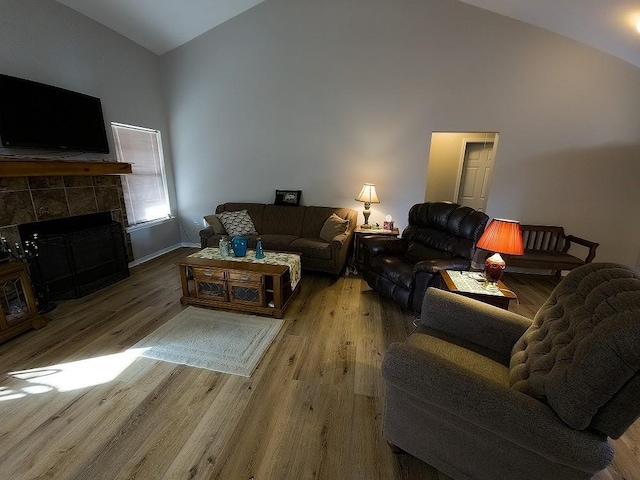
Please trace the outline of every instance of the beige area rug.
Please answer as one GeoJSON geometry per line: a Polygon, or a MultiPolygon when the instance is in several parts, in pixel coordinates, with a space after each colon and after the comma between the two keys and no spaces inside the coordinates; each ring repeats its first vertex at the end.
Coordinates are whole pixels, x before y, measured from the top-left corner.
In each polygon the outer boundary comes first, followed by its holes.
{"type": "Polygon", "coordinates": [[[283,325],[283,320],[218,311],[190,306],[136,344],[131,348],[144,350],[139,354],[145,357],[212,370],[220,372],[250,377],[255,368],[283,325]]]}

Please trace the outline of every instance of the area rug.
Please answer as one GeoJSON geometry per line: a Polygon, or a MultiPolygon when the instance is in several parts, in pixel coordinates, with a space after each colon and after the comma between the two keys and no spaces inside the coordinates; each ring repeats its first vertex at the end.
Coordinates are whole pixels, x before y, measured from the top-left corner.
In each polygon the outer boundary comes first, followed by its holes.
{"type": "Polygon", "coordinates": [[[220,372],[250,377],[255,368],[282,326],[283,320],[218,311],[190,306],[137,343],[132,348],[141,350],[140,355],[146,357],[178,364],[182,364],[220,372]]]}

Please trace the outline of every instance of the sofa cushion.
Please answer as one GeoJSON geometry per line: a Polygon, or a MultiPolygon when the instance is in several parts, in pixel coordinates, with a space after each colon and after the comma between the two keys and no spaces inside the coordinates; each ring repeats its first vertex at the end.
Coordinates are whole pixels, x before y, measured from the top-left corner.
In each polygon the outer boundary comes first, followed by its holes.
{"type": "Polygon", "coordinates": [[[258,234],[251,218],[246,210],[240,210],[242,211],[230,212],[225,212],[218,214],[218,216],[227,233],[232,236],[251,235],[258,234]]]}
{"type": "MultiPolygon", "coordinates": [[[[574,270],[561,282],[538,312],[531,326],[513,347],[510,368],[510,381],[512,388],[547,402],[564,422],[576,429],[582,430],[590,426],[595,415],[640,372],[640,351],[636,348],[640,341],[640,277],[632,269],[614,264],[587,264],[574,270]]],[[[611,436],[616,434],[605,419],[600,418],[598,424],[599,431],[611,436]]]]}
{"type": "Polygon", "coordinates": [[[324,223],[319,235],[319,238],[326,242],[330,242],[336,236],[344,234],[347,228],[349,221],[339,218],[334,212],[324,223]]]}
{"type": "Polygon", "coordinates": [[[301,254],[305,257],[316,258],[330,260],[332,257],[332,253],[330,243],[316,238],[300,238],[290,243],[290,249],[303,253],[301,254]]]}
{"type": "MultiPolygon", "coordinates": [[[[577,257],[561,251],[541,250],[527,250],[523,251],[527,261],[546,263],[564,263],[576,267],[584,264],[585,262],[577,257]]],[[[511,259],[515,256],[504,255],[503,257],[509,266],[509,259],[511,259]]]]}
{"type": "MultiPolygon", "coordinates": [[[[291,243],[299,237],[292,235],[270,234],[260,235],[264,250],[284,251],[288,251],[295,252],[295,250],[291,248],[291,243]]],[[[290,206],[285,208],[291,208],[290,206]]]]}
{"type": "Polygon", "coordinates": [[[227,211],[235,211],[246,210],[251,218],[258,233],[262,233],[262,227],[265,204],[259,203],[244,203],[231,202],[219,205],[218,205],[215,213],[218,214],[227,211]]]}
{"type": "MultiPolygon", "coordinates": [[[[350,219],[350,214],[354,213],[353,209],[328,207],[310,206],[306,208],[302,226],[301,237],[308,238],[320,238],[320,232],[326,221],[332,214],[336,214],[339,218],[346,219],[350,219]]],[[[349,225],[347,230],[352,229],[355,225],[349,225]]]]}
{"type": "Polygon", "coordinates": [[[210,215],[204,217],[205,221],[213,228],[215,235],[228,235],[218,216],[214,214],[210,215]]]}
{"type": "Polygon", "coordinates": [[[263,229],[260,234],[292,235],[299,237],[300,235],[302,222],[306,207],[283,206],[273,205],[266,205],[264,210],[263,221],[263,229]]]}

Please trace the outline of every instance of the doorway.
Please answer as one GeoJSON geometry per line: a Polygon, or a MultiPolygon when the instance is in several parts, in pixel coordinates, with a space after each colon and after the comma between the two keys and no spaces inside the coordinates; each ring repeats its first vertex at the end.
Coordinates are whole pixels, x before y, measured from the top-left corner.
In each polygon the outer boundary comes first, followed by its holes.
{"type": "Polygon", "coordinates": [[[480,211],[485,211],[488,199],[494,167],[494,162],[498,141],[498,134],[494,132],[433,132],[427,170],[425,201],[449,201],[465,205],[480,211]]]}

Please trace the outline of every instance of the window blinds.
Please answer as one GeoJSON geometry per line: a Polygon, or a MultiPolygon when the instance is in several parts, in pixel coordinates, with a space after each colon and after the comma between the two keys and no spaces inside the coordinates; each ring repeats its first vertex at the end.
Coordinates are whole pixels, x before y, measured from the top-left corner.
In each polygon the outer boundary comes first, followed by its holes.
{"type": "Polygon", "coordinates": [[[132,173],[123,176],[123,188],[129,225],[136,225],[146,222],[169,217],[170,213],[160,135],[160,131],[127,125],[112,123],[117,157],[120,162],[132,163],[132,173]]]}

